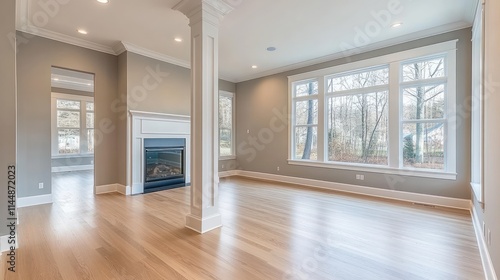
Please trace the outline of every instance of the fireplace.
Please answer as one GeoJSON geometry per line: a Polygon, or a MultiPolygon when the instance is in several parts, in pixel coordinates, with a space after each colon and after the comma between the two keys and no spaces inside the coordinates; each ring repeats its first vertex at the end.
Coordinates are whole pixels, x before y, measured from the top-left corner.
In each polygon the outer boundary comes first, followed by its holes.
{"type": "Polygon", "coordinates": [[[163,139],[144,139],[144,164],[144,193],[176,188],[185,186],[185,148],[186,146],[185,139],[181,138],[167,138],[163,139]]]}

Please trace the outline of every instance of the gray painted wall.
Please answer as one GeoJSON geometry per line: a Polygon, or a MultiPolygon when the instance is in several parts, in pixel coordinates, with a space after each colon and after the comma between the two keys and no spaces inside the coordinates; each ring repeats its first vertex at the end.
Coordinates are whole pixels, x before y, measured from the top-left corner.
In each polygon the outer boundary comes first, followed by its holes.
{"type": "Polygon", "coordinates": [[[117,182],[116,156],[117,152],[116,114],[112,109],[112,102],[117,99],[117,56],[106,54],[59,42],[18,32],[18,37],[22,37],[23,43],[19,45],[17,56],[18,92],[18,144],[17,151],[19,172],[18,176],[19,190],[19,197],[26,197],[47,194],[51,193],[51,154],[50,150],[51,134],[51,108],[50,104],[51,94],[51,67],[53,66],[91,73],[95,74],[95,112],[96,134],[95,161],[95,181],[96,185],[112,184],[117,182]],[[38,189],[38,182],[44,182],[45,189],[38,189]]]}
{"type": "Polygon", "coordinates": [[[184,115],[190,115],[191,75],[189,69],[153,59],[127,51],[127,77],[128,109],[132,110],[173,114],[184,115]],[[152,74],[153,72],[161,74],[152,74]]]}
{"type": "Polygon", "coordinates": [[[115,102],[113,106],[118,113],[117,120],[117,150],[118,148],[117,157],[117,161],[116,163],[117,167],[118,183],[127,187],[127,168],[129,164],[127,160],[127,142],[129,141],[128,122],[129,121],[128,114],[128,109],[126,104],[127,96],[127,52],[121,53],[118,58],[118,91],[119,99],[115,102]]]}
{"type": "Polygon", "coordinates": [[[238,168],[244,170],[314,179],[386,189],[393,189],[410,192],[449,197],[469,199],[470,195],[469,185],[470,179],[470,114],[465,114],[457,130],[457,169],[458,175],[456,181],[404,176],[397,177],[374,173],[366,173],[334,169],[299,166],[288,165],[287,161],[288,153],[288,124],[286,120],[288,99],[288,83],[287,76],[370,58],[455,39],[459,39],[457,55],[457,105],[470,109],[469,103],[464,102],[471,93],[471,29],[465,29],[369,52],[308,67],[237,84],[236,102],[237,132],[237,145],[241,146],[237,152],[238,168]],[[259,144],[255,145],[255,159],[248,150],[251,145],[252,137],[256,137],[261,129],[268,128],[274,125],[279,127],[282,123],[282,130],[274,133],[272,141],[266,145],[259,144]],[[365,174],[365,181],[355,180],[355,174],[365,174]],[[277,115],[273,110],[281,111],[277,115]],[[279,166],[281,171],[276,171],[279,166]]]}
{"type": "Polygon", "coordinates": [[[500,149],[498,149],[498,145],[500,138],[499,122],[500,118],[500,53],[500,34],[497,29],[500,24],[500,2],[495,0],[486,0],[485,49],[485,74],[486,80],[484,120],[484,181],[483,185],[484,189],[485,202],[483,206],[474,199],[475,212],[479,215],[480,223],[484,221],[492,236],[491,245],[487,245],[497,275],[500,275],[500,222],[499,218],[500,208],[500,190],[499,186],[500,178],[500,149]]]}
{"type": "Polygon", "coordinates": [[[14,0],[0,1],[0,81],[1,89],[0,94],[2,102],[0,104],[0,129],[1,133],[0,148],[0,210],[0,224],[0,236],[8,235],[7,222],[7,211],[8,189],[7,185],[8,177],[7,171],[9,165],[16,165],[16,73],[15,68],[16,60],[15,37],[15,17],[16,13],[14,0]]]}

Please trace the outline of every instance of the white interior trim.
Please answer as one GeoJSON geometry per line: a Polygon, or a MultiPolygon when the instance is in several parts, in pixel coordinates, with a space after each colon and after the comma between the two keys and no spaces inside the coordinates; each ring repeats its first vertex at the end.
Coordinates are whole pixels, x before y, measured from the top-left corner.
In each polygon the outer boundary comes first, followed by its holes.
{"type": "Polygon", "coordinates": [[[486,242],[484,238],[482,227],[476,212],[475,207],[471,204],[471,212],[472,220],[475,231],[476,236],[479,249],[485,274],[486,280],[498,280],[489,252],[486,242]]]}
{"type": "Polygon", "coordinates": [[[219,178],[225,178],[233,176],[237,176],[238,174],[238,170],[230,170],[226,171],[222,171],[217,174],[219,174],[219,178]]]}
{"type": "MultiPolygon", "coordinates": [[[[470,200],[445,197],[422,194],[386,189],[381,189],[369,187],[354,185],[310,179],[280,175],[238,170],[233,170],[230,176],[239,176],[249,178],[300,185],[315,188],[325,189],[337,191],[364,195],[395,200],[432,205],[442,207],[453,208],[457,209],[470,210],[470,200]]],[[[228,173],[222,174],[227,175],[228,173]]]]}
{"type": "Polygon", "coordinates": [[[119,184],[111,184],[107,185],[95,186],[95,194],[100,194],[111,193],[116,192],[125,195],[129,195],[131,194],[130,187],[119,184]]]}
{"type": "MultiPolygon", "coordinates": [[[[2,253],[10,251],[11,244],[8,243],[10,235],[5,235],[4,236],[0,236],[0,257],[2,253]]],[[[19,248],[17,234],[16,232],[15,239],[15,247],[18,248],[19,248]]],[[[0,271],[0,273],[3,273],[3,271],[0,271]]]]}
{"type": "Polygon", "coordinates": [[[63,172],[79,171],[94,170],[94,165],[76,165],[72,166],[62,166],[52,167],[52,173],[63,172]]]}
{"type": "Polygon", "coordinates": [[[17,200],[17,208],[21,208],[26,207],[53,203],[53,201],[52,194],[48,194],[46,195],[33,196],[25,197],[18,197],[17,200]]]}

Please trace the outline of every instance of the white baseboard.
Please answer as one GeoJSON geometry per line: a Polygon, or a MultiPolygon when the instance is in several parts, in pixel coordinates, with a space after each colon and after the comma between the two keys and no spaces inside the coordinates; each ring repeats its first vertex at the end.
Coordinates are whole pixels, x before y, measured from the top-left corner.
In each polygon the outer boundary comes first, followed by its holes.
{"type": "Polygon", "coordinates": [[[49,204],[53,203],[52,194],[48,194],[46,195],[34,196],[17,198],[17,208],[27,207],[32,206],[45,204],[49,204]]]}
{"type": "MultiPolygon", "coordinates": [[[[9,239],[9,235],[4,235],[6,236],[0,236],[0,253],[6,252],[10,251],[11,244],[8,243],[9,239]]],[[[15,237],[15,241],[16,249],[19,247],[17,235],[15,237]]]]}
{"type": "Polygon", "coordinates": [[[96,194],[102,194],[116,192],[120,193],[124,195],[130,195],[131,191],[129,186],[125,186],[120,184],[108,184],[110,185],[106,185],[96,186],[96,194]]]}
{"type": "Polygon", "coordinates": [[[354,185],[325,181],[295,177],[264,173],[254,172],[249,171],[235,170],[233,176],[239,176],[257,179],[286,183],[295,184],[309,187],[325,189],[343,192],[365,195],[402,201],[425,204],[450,208],[470,210],[470,200],[464,199],[460,199],[429,195],[406,192],[394,190],[373,188],[369,187],[354,185]]]}
{"type": "Polygon", "coordinates": [[[238,175],[238,171],[240,170],[230,170],[226,171],[223,171],[219,172],[219,178],[224,178],[238,175]]]}
{"type": "Polygon", "coordinates": [[[474,228],[481,257],[485,275],[486,280],[498,280],[489,252],[483,233],[482,226],[477,215],[476,211],[474,206],[472,204],[471,210],[471,214],[474,228]]]}
{"type": "Polygon", "coordinates": [[[82,171],[90,170],[94,170],[94,165],[77,165],[73,166],[64,166],[52,167],[52,171],[53,173],[60,172],[82,171]]]}

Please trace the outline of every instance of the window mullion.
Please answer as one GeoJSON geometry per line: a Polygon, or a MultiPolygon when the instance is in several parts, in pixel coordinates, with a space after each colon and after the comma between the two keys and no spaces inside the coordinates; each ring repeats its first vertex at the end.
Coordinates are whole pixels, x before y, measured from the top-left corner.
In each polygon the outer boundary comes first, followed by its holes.
{"type": "Polygon", "coordinates": [[[317,146],[318,158],[317,160],[322,162],[326,161],[327,153],[328,149],[327,148],[326,130],[327,123],[326,121],[326,101],[325,94],[326,88],[325,81],[324,77],[318,77],[318,116],[317,137],[318,141],[317,146]]]}
{"type": "Polygon", "coordinates": [[[400,121],[401,117],[400,108],[401,110],[400,101],[400,88],[399,84],[400,70],[400,65],[397,61],[390,64],[389,79],[389,111],[388,148],[388,161],[389,167],[394,168],[400,168],[401,166],[402,155],[400,155],[401,151],[401,123],[400,121]]]}

